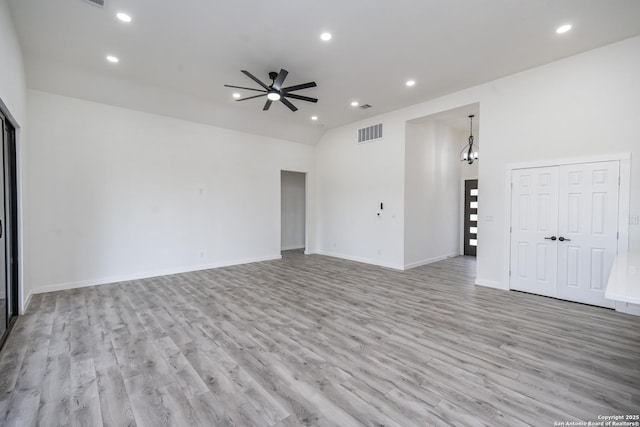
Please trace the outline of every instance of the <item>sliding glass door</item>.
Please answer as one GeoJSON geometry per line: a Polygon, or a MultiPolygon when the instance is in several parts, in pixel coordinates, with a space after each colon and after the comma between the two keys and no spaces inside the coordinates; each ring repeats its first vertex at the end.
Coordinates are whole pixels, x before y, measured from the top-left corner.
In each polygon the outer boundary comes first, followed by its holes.
{"type": "Polygon", "coordinates": [[[0,162],[0,346],[4,344],[13,323],[16,319],[18,312],[18,276],[17,193],[17,175],[15,129],[0,110],[1,139],[0,162]]]}

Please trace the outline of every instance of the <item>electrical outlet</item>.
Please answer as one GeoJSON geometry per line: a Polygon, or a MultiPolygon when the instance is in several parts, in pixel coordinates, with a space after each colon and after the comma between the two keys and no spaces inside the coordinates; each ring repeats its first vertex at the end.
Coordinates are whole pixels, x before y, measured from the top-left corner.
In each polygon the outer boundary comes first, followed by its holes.
{"type": "Polygon", "coordinates": [[[639,225],[639,219],[640,219],[638,215],[633,215],[635,216],[630,216],[630,222],[629,220],[630,225],[639,225]]]}

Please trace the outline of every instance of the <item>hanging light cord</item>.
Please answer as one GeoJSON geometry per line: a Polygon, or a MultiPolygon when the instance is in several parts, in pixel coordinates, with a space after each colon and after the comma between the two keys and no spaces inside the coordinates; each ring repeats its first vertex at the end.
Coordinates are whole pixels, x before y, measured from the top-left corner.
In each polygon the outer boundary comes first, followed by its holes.
{"type": "Polygon", "coordinates": [[[468,146],[469,146],[467,157],[467,163],[472,164],[474,160],[473,149],[473,145],[474,139],[472,133],[472,123],[474,115],[469,115],[470,121],[470,133],[468,146]]]}

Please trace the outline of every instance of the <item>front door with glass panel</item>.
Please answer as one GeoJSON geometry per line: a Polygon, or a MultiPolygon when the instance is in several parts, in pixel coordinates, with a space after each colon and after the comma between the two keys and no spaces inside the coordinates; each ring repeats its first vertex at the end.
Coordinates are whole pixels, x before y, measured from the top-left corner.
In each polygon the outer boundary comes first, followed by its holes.
{"type": "Polygon", "coordinates": [[[464,255],[476,256],[478,240],[477,238],[478,224],[478,182],[477,178],[472,180],[465,180],[464,215],[464,230],[463,234],[464,240],[464,255]]]}

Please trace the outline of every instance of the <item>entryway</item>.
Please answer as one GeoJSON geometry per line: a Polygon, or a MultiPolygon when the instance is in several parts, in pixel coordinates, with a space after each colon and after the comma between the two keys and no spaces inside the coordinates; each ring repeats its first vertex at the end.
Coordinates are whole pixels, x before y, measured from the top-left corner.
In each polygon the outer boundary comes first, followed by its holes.
{"type": "Polygon", "coordinates": [[[305,231],[306,227],[306,174],[301,172],[285,171],[281,171],[281,251],[305,248],[306,235],[305,231]]]}
{"type": "Polygon", "coordinates": [[[604,161],[553,166],[517,169],[511,170],[511,234],[510,289],[517,290],[610,308],[614,308],[614,301],[604,299],[606,284],[618,247],[619,225],[620,161],[604,161]]]}

